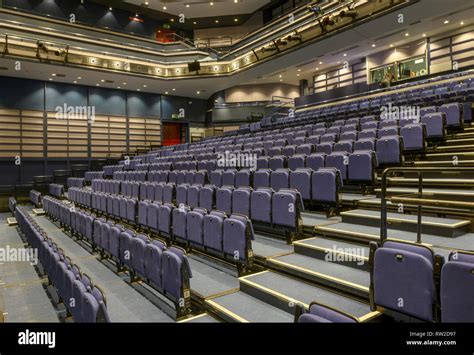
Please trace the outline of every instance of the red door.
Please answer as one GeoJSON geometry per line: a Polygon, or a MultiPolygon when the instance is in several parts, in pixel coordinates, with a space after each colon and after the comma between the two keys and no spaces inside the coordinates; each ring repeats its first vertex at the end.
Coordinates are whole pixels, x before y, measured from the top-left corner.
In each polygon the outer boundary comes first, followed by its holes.
{"type": "Polygon", "coordinates": [[[174,42],[174,34],[177,33],[173,30],[160,28],[156,30],[156,39],[158,42],[165,43],[174,42]]]}
{"type": "Polygon", "coordinates": [[[163,140],[162,145],[165,146],[169,146],[179,144],[182,142],[182,124],[180,123],[172,123],[164,122],[162,127],[163,131],[163,140]]]}

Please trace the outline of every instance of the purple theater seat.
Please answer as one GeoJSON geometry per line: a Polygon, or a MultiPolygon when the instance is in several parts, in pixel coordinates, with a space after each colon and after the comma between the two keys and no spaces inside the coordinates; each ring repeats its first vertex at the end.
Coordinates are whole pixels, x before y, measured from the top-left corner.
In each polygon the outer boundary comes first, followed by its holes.
{"type": "Polygon", "coordinates": [[[270,224],[272,222],[271,213],[271,203],[273,194],[273,190],[270,188],[260,188],[251,192],[251,220],[270,224]]]}
{"type": "Polygon", "coordinates": [[[393,165],[398,165],[402,164],[403,160],[403,141],[400,136],[394,136],[385,136],[377,140],[376,147],[377,156],[377,160],[380,166],[393,165]]]}
{"type": "Polygon", "coordinates": [[[332,309],[316,303],[312,303],[307,313],[302,314],[298,319],[298,323],[357,323],[357,320],[347,315],[332,309]]]}
{"type": "Polygon", "coordinates": [[[201,246],[203,245],[203,223],[204,215],[206,214],[205,210],[198,208],[188,212],[186,218],[187,231],[186,233],[188,242],[201,246]]]}
{"type": "Polygon", "coordinates": [[[204,215],[204,232],[203,236],[204,242],[204,247],[212,249],[218,251],[222,251],[223,247],[223,226],[226,215],[224,212],[216,211],[212,211],[209,215],[204,215]]]}
{"type": "Polygon", "coordinates": [[[222,211],[229,215],[232,213],[232,200],[233,188],[228,186],[226,186],[218,189],[217,188],[216,195],[216,209],[220,211],[222,211]]]}
{"type": "Polygon", "coordinates": [[[375,153],[372,151],[362,151],[356,151],[349,155],[348,175],[348,179],[350,182],[371,183],[375,180],[375,167],[378,165],[375,153]]]}
{"type": "Polygon", "coordinates": [[[280,189],[279,191],[274,193],[272,197],[272,223],[277,225],[282,226],[288,227],[296,229],[299,227],[299,213],[303,205],[301,195],[297,190],[291,189],[280,189]]]}
{"type": "Polygon", "coordinates": [[[446,116],[446,125],[448,128],[453,127],[460,127],[462,126],[461,113],[460,105],[457,103],[449,103],[443,105],[439,107],[439,112],[444,113],[446,116]]]}
{"type": "Polygon", "coordinates": [[[400,129],[400,134],[403,139],[404,147],[404,151],[424,151],[425,147],[426,129],[424,125],[419,123],[412,123],[414,124],[409,124],[405,126],[400,129]]]}
{"type": "Polygon", "coordinates": [[[291,172],[290,175],[289,188],[299,191],[304,201],[305,200],[311,200],[311,178],[313,171],[312,169],[304,168],[300,168],[291,172]]]}

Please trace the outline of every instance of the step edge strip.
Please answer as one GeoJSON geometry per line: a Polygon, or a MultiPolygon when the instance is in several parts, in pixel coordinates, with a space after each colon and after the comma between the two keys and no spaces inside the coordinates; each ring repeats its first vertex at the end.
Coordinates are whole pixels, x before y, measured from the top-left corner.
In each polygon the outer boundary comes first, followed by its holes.
{"type": "Polygon", "coordinates": [[[243,323],[249,323],[249,321],[242,317],[229,310],[223,306],[217,303],[212,300],[205,300],[206,303],[213,308],[218,311],[223,313],[237,321],[243,323]]]}

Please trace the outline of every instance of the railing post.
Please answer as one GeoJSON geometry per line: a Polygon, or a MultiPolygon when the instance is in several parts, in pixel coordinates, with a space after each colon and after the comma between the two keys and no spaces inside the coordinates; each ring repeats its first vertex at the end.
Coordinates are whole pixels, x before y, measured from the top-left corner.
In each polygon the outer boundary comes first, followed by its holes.
{"type": "Polygon", "coordinates": [[[383,243],[387,238],[387,205],[386,201],[387,175],[389,174],[390,170],[391,169],[386,169],[383,173],[382,177],[381,196],[381,210],[380,233],[380,245],[384,244],[383,243]]]}
{"type": "MultiPolygon", "coordinates": [[[[422,213],[421,215],[422,207],[421,202],[419,202],[417,208],[417,243],[421,243],[421,234],[422,228],[421,224],[422,218],[422,213]]],[[[422,197],[422,172],[418,170],[418,198],[421,199],[422,197]]]]}

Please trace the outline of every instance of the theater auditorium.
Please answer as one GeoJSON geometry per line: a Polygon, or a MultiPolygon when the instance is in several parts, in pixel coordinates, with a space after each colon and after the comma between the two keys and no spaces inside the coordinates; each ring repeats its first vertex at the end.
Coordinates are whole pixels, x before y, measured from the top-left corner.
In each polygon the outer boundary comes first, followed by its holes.
{"type": "Polygon", "coordinates": [[[474,323],[474,125],[474,5],[466,0],[224,0],[204,1],[2,0],[0,12],[0,323],[376,323],[380,326],[396,323],[474,323]]]}

